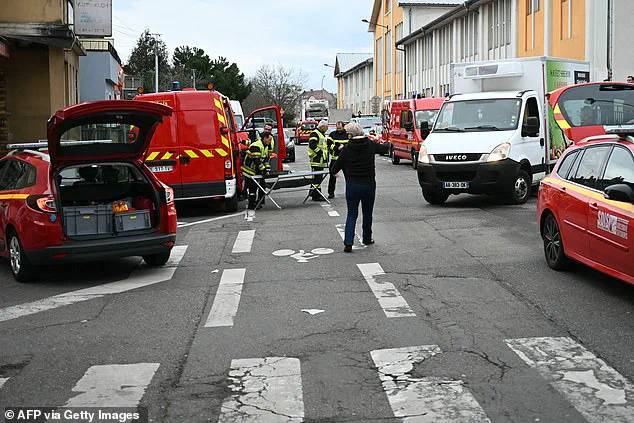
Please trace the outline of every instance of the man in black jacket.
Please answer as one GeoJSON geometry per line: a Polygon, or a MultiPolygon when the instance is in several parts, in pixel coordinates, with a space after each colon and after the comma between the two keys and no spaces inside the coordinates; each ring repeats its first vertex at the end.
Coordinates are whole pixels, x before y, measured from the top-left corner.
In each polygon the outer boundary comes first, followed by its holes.
{"type": "MultiPolygon", "coordinates": [[[[338,121],[336,125],[336,130],[331,133],[328,140],[330,155],[330,165],[331,169],[335,162],[338,158],[341,151],[348,141],[348,135],[344,128],[345,125],[343,121],[338,121]]],[[[336,175],[329,175],[328,192],[328,198],[331,199],[335,197],[336,181],[336,175]]]]}
{"type": "Polygon", "coordinates": [[[359,203],[361,203],[363,215],[363,222],[362,226],[363,232],[362,242],[366,245],[373,244],[372,233],[372,217],[376,191],[375,170],[375,154],[388,154],[388,147],[369,140],[365,135],[362,127],[357,123],[350,123],[344,127],[350,138],[349,142],[342,150],[338,159],[330,169],[331,178],[342,169],[346,180],[346,196],[348,212],[346,222],[344,242],[344,252],[351,252],[354,241],[356,223],[358,216],[359,203]]]}

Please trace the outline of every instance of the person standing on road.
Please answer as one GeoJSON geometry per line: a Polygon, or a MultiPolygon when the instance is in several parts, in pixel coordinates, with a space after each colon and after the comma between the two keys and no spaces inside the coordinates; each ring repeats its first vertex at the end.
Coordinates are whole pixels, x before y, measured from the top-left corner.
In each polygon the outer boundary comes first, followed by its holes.
{"type": "MultiPolygon", "coordinates": [[[[267,176],[270,172],[270,155],[273,150],[273,135],[269,132],[265,132],[260,140],[251,143],[247,151],[242,170],[243,174],[249,176],[267,176]]],[[[246,178],[246,186],[248,194],[248,209],[253,210],[260,202],[258,209],[264,205],[263,193],[258,187],[254,180],[250,178],[246,178]]],[[[262,177],[260,185],[264,186],[264,181],[262,177]]]]}
{"type": "Polygon", "coordinates": [[[375,170],[375,154],[388,154],[388,147],[372,141],[365,136],[363,129],[360,124],[352,122],[344,127],[350,138],[349,142],[342,150],[338,159],[330,169],[331,176],[343,169],[346,182],[346,198],[348,210],[345,229],[344,246],[344,252],[352,252],[356,225],[360,202],[362,207],[363,217],[363,232],[362,243],[366,245],[373,244],[372,233],[372,217],[376,191],[375,170]]]}
{"type": "MultiPolygon", "coordinates": [[[[336,130],[330,134],[328,139],[330,154],[330,166],[331,170],[335,162],[338,158],[341,151],[348,141],[348,135],[345,130],[343,121],[338,121],[336,125],[336,130]]],[[[331,174],[329,177],[328,190],[328,198],[331,199],[335,197],[336,181],[336,175],[331,174]]]]}
{"type": "MultiPolygon", "coordinates": [[[[328,168],[329,160],[328,142],[327,137],[325,134],[328,128],[328,123],[324,120],[322,120],[311,134],[309,140],[308,154],[309,156],[311,168],[314,171],[322,171],[328,168]]],[[[324,175],[314,176],[313,184],[311,190],[313,201],[325,201],[321,193],[321,184],[325,176],[324,175]]]]}

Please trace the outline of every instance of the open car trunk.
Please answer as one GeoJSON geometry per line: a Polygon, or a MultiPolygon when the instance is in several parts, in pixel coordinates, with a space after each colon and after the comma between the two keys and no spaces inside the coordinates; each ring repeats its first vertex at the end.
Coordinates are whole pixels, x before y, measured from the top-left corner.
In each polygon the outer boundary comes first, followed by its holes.
{"type": "Polygon", "coordinates": [[[123,236],[153,231],[160,222],[160,205],[156,190],[140,169],[133,164],[122,162],[109,162],[67,166],[55,171],[54,176],[58,195],[57,204],[65,235],[70,238],[90,239],[123,236]]]}

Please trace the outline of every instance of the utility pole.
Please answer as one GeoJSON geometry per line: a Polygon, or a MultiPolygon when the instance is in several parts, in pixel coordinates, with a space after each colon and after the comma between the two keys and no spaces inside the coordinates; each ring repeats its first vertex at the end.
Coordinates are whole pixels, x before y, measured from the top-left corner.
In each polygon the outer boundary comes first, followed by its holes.
{"type": "Polygon", "coordinates": [[[159,70],[158,49],[158,43],[159,39],[157,38],[162,34],[156,33],[151,33],[153,34],[149,34],[154,36],[155,44],[155,92],[158,93],[159,91],[159,70]]]}

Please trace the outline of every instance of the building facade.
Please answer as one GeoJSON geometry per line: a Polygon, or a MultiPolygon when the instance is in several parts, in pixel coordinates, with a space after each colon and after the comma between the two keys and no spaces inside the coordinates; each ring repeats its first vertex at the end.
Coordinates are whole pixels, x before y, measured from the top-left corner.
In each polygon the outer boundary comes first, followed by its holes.
{"type": "Polygon", "coordinates": [[[373,109],[373,98],[375,97],[374,86],[373,53],[340,53],[336,56],[334,73],[338,83],[337,109],[348,109],[356,114],[360,112],[365,115],[377,113],[373,109]]]}
{"type": "Polygon", "coordinates": [[[120,99],[123,82],[123,72],[120,59],[111,39],[81,40],[81,41],[87,52],[86,56],[80,57],[80,98],[81,102],[96,100],[103,100],[120,99]]]}
{"type": "Polygon", "coordinates": [[[522,57],[542,55],[589,61],[591,65],[591,79],[600,81],[606,79],[624,81],[627,75],[634,75],[634,49],[631,42],[632,33],[630,20],[634,13],[634,2],[627,0],[521,0],[518,3],[518,56],[522,57]]]}
{"type": "Polygon", "coordinates": [[[0,100],[0,151],[5,150],[7,143],[35,141],[46,138],[46,126],[48,118],[57,110],[76,103],[80,102],[79,75],[79,57],[85,54],[85,50],[72,30],[73,0],[3,0],[0,10],[0,40],[4,54],[0,54],[0,98],[5,100],[0,100]]]}
{"type": "Polygon", "coordinates": [[[369,27],[369,31],[374,34],[374,95],[384,100],[403,99],[405,95],[404,75],[406,70],[405,55],[402,47],[397,47],[395,43],[409,33],[412,29],[420,26],[444,14],[461,2],[454,0],[374,0],[369,27]]]}
{"type": "Polygon", "coordinates": [[[436,19],[425,24],[396,42],[405,48],[407,59],[407,97],[420,94],[429,97],[443,96],[450,91],[450,63],[513,58],[517,56],[517,0],[471,0],[454,7],[436,19]]]}

